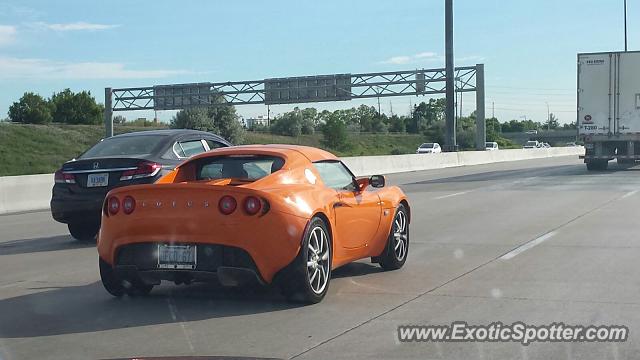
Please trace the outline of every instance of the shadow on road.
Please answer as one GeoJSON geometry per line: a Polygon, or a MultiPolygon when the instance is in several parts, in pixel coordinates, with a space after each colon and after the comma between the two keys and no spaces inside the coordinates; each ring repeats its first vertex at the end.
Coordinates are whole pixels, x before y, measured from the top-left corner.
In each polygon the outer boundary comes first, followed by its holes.
{"type": "Polygon", "coordinates": [[[95,247],[95,242],[82,242],[74,239],[68,235],[30,239],[24,239],[1,243],[0,246],[0,255],[6,255],[25,254],[32,253],[53,251],[75,249],[82,248],[95,247]]]}
{"type": "MultiPolygon", "coordinates": [[[[168,283],[158,286],[147,297],[130,297],[114,298],[105,291],[99,281],[88,285],[48,288],[44,291],[0,300],[0,338],[19,338],[90,332],[171,323],[179,321],[185,322],[288,310],[304,305],[287,302],[276,287],[226,288],[216,283],[185,285],[178,286],[168,283]]],[[[380,272],[379,266],[365,263],[352,263],[338,269],[333,273],[333,278],[363,276],[380,272]]]]}

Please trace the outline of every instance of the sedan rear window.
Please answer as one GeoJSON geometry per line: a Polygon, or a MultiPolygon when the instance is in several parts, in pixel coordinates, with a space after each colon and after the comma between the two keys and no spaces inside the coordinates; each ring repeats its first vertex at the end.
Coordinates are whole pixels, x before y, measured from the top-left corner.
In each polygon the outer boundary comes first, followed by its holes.
{"type": "Polygon", "coordinates": [[[256,180],[271,174],[276,171],[280,170],[284,164],[284,160],[278,157],[266,156],[238,155],[240,156],[233,156],[211,157],[198,160],[196,180],[204,180],[223,179],[227,178],[243,180],[256,180]]]}
{"type": "Polygon", "coordinates": [[[163,135],[142,135],[138,136],[132,136],[114,137],[106,139],[98,143],[81,155],[80,158],[106,157],[111,156],[119,156],[144,155],[151,154],[153,150],[157,147],[165,136],[163,135]]]}

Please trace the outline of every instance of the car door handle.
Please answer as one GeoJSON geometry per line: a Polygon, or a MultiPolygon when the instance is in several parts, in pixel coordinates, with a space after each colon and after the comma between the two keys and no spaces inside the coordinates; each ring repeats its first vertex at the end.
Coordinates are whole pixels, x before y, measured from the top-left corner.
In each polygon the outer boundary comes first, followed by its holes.
{"type": "Polygon", "coordinates": [[[343,207],[347,207],[349,206],[345,203],[340,201],[333,203],[333,208],[343,207]]]}

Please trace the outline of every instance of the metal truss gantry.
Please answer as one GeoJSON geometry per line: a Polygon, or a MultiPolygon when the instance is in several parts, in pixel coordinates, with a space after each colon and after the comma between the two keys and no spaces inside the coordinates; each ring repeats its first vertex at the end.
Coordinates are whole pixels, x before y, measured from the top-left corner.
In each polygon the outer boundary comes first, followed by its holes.
{"type": "MultiPolygon", "coordinates": [[[[445,68],[444,68],[353,74],[343,74],[260,80],[162,85],[140,87],[105,89],[105,124],[107,128],[107,137],[113,134],[112,116],[114,111],[155,110],[164,110],[181,109],[198,106],[265,104],[281,104],[340,101],[371,98],[446,94],[447,80],[445,68]],[[220,101],[221,96],[225,101],[220,101]]],[[[485,128],[484,123],[484,64],[480,64],[473,66],[459,67],[455,68],[455,92],[476,92],[477,116],[477,147],[484,149],[485,128]]]]}

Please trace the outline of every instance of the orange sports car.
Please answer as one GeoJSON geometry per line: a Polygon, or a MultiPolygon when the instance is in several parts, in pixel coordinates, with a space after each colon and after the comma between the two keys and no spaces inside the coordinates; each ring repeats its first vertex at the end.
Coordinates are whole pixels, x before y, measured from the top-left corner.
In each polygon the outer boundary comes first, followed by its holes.
{"type": "Polygon", "coordinates": [[[102,224],[98,239],[99,265],[102,281],[107,291],[116,297],[125,294],[147,294],[164,279],[185,285],[196,281],[218,281],[227,287],[254,281],[264,284],[277,284],[289,300],[311,303],[320,302],[327,292],[332,270],[353,261],[369,257],[386,270],[400,269],[404,264],[408,255],[410,210],[406,196],[398,187],[385,185],[385,177],[380,175],[358,179],[335,155],[316,148],[287,145],[253,145],[217,149],[191,158],[153,184],[137,185],[114,189],[108,193],[103,206],[102,224]]]}

